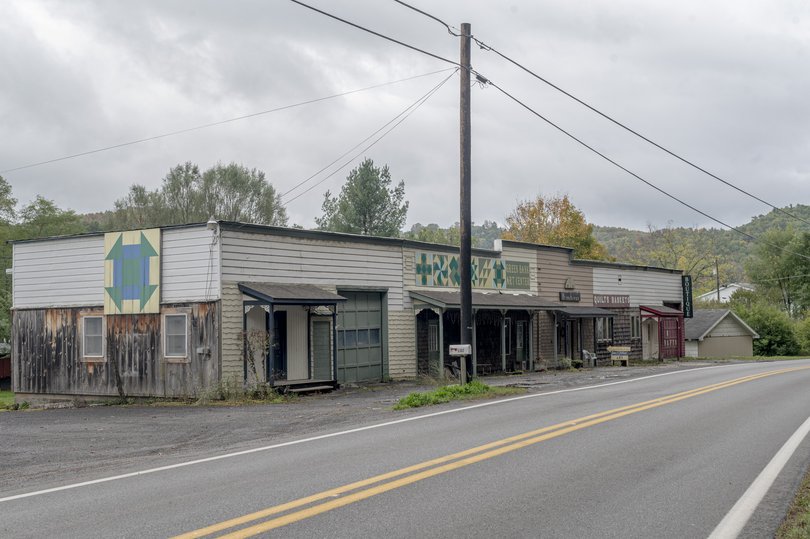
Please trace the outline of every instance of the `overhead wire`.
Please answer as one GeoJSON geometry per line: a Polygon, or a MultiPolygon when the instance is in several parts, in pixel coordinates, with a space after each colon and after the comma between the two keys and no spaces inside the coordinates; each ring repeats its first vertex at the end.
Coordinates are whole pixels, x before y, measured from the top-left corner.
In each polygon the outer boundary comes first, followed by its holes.
{"type": "MultiPolygon", "coordinates": [[[[791,254],[810,260],[810,256],[795,252],[752,235],[722,221],[686,202],[673,195],[625,167],[580,139],[545,117],[474,69],[440,57],[411,45],[399,41],[326,12],[303,3],[298,0],[290,0],[293,2],[329,17],[374,35],[401,45],[413,50],[451,63],[462,69],[469,69],[470,73],[475,75],[478,82],[482,84],[490,85],[521,106],[531,113],[584,147],[633,177],[666,196],[705,217],[727,228],[736,232],[752,241],[769,245],[791,254]]],[[[399,2],[403,5],[411,7],[403,2],[399,2]]]]}
{"type": "Polygon", "coordinates": [[[437,92],[459,70],[457,69],[425,94],[380,128],[326,166],[308,178],[297,184],[280,196],[282,198],[330,167],[335,163],[373,137],[388,126],[391,126],[370,144],[365,147],[326,176],[305,190],[297,194],[289,200],[281,202],[285,207],[302,196],[323,183],[353,162],[361,155],[374,146],[409,117],[414,112],[419,108],[437,92]]]}
{"type": "Polygon", "coordinates": [[[463,67],[459,63],[417,47],[380,33],[358,24],[347,20],[307,4],[298,0],[290,0],[291,2],[343,23],[386,40],[405,47],[431,57],[453,65],[457,67],[463,67]]]}
{"type": "Polygon", "coordinates": [[[788,253],[810,260],[810,256],[793,251],[743,231],[703,211],[670,193],[622,165],[544,116],[490,80],[485,78],[487,84],[498,90],[507,97],[552,127],[603,159],[655,190],[684,206],[707,218],[756,242],[765,244],[776,248],[788,253]]]}
{"type": "Polygon", "coordinates": [[[391,85],[437,74],[454,69],[452,67],[439,70],[352,90],[278,107],[192,127],[182,129],[144,138],[73,154],[28,164],[4,170],[0,170],[0,174],[8,173],[89,155],[177,135],[226,124],[246,119],[325,101],[391,85]]]}
{"type": "MultiPolygon", "coordinates": [[[[809,225],[810,221],[781,208],[746,190],[726,180],[686,158],[678,154],[634,129],[605,113],[569,92],[491,46],[472,35],[469,37],[483,50],[495,53],[498,56],[571,99],[612,123],[685,164],[721,183],[771,208],[775,211],[809,225]]],[[[458,36],[460,34],[453,34],[448,24],[435,16],[406,3],[401,0],[394,1],[437,22],[446,27],[451,34],[458,36]]]]}

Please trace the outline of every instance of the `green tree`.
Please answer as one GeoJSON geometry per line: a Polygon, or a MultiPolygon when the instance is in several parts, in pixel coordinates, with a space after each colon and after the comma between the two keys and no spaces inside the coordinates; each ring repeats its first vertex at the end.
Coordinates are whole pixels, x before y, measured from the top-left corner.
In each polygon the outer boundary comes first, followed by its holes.
{"type": "Polygon", "coordinates": [[[796,323],[796,333],[801,349],[801,354],[810,355],[810,317],[796,323]]]}
{"type": "Polygon", "coordinates": [[[19,211],[19,222],[14,228],[13,235],[14,239],[19,240],[39,238],[54,236],[77,234],[86,232],[86,227],[81,217],[72,210],[62,210],[52,201],[38,195],[34,200],[19,211]]]}
{"type": "Polygon", "coordinates": [[[753,346],[754,354],[762,356],[788,356],[800,354],[800,345],[791,320],[784,312],[776,308],[758,302],[749,308],[736,308],[735,312],[753,329],[761,336],[754,340],[753,346]]]}
{"type": "Polygon", "coordinates": [[[206,221],[210,218],[282,226],[287,225],[287,215],[278,193],[267,180],[264,172],[233,163],[224,166],[220,163],[201,173],[198,166],[188,161],[172,168],[163,179],[161,187],[153,191],[147,190],[144,186],[136,184],[130,187],[128,194],[115,202],[115,210],[105,228],[139,228],[206,221]]]}
{"type": "Polygon", "coordinates": [[[322,207],[323,216],[314,220],[321,230],[388,237],[398,237],[406,219],[408,207],[408,202],[404,200],[404,181],[400,181],[395,188],[390,188],[391,178],[388,166],[376,167],[371,159],[365,159],[360,165],[349,173],[339,195],[335,197],[327,190],[322,207]]]}
{"type": "Polygon", "coordinates": [[[810,248],[810,233],[804,232],[798,233],[789,227],[785,229],[771,229],[760,236],[760,241],[754,246],[752,258],[747,266],[747,271],[759,292],[773,302],[778,302],[784,311],[793,317],[798,318],[810,307],[810,248]]]}
{"type": "Polygon", "coordinates": [[[567,196],[545,197],[539,194],[535,200],[521,201],[506,219],[506,230],[501,237],[505,239],[573,248],[576,258],[596,260],[606,260],[610,258],[605,248],[596,239],[593,233],[593,225],[586,222],[584,214],[573,205],[567,196]]]}

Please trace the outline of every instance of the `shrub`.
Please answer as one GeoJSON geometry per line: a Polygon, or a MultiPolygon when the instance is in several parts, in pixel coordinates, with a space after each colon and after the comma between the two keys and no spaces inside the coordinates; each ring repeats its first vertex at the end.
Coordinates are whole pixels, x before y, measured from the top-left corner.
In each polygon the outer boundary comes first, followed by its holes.
{"type": "Polygon", "coordinates": [[[800,351],[800,345],[794,330],[793,324],[787,314],[773,307],[762,305],[753,305],[748,308],[738,306],[736,313],[759,334],[760,338],[754,340],[753,347],[754,355],[767,356],[785,356],[798,355],[800,351]]]}

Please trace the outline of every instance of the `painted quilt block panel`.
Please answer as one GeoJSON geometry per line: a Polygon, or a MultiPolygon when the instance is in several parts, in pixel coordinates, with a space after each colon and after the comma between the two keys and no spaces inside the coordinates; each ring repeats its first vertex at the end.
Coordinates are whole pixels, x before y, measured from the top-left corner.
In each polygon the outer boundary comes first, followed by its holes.
{"type": "Polygon", "coordinates": [[[160,290],[160,229],[145,230],[109,233],[105,234],[105,314],[122,314],[159,313],[160,290]]]}

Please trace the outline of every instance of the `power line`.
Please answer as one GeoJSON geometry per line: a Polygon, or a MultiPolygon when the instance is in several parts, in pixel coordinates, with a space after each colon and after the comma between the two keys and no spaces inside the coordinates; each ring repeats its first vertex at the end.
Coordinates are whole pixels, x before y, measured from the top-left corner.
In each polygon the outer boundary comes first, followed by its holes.
{"type": "MultiPolygon", "coordinates": [[[[332,166],[344,157],[352,152],[379,133],[398,119],[413,109],[418,108],[424,101],[430,97],[454,75],[459,70],[457,69],[447,77],[397,115],[367,137],[346,151],[331,162],[307,178],[296,184],[280,195],[282,199],[332,166]]],[[[366,151],[370,146],[362,150],[366,151]]],[[[314,186],[321,184],[323,180],[314,186]]],[[[353,156],[352,160],[357,158],[353,156]]],[[[336,173],[339,169],[332,173],[336,173]]]]}
{"type": "Polygon", "coordinates": [[[304,3],[298,0],[289,0],[294,3],[338,21],[376,36],[418,52],[453,65],[457,67],[462,67],[459,63],[445,58],[393,38],[342,18],[304,3]]]}
{"type": "MultiPolygon", "coordinates": [[[[475,37],[470,37],[483,50],[492,52],[554,89],[614,124],[671,156],[731,188],[768,206],[778,212],[809,225],[810,221],[776,206],[769,202],[737,186],[667,148],[605,113],[545,78],[513,59],[475,37]]],[[[442,24],[454,36],[460,35],[452,32],[448,24],[435,16],[399,0],[394,1],[442,24]]]]}
{"type": "MultiPolygon", "coordinates": [[[[327,180],[336,174],[350,164],[361,155],[374,146],[409,117],[414,112],[426,102],[431,97],[455,74],[457,70],[449,76],[401,113],[386,125],[391,124],[397,117],[401,117],[398,121],[372,142],[325,177],[289,200],[282,203],[285,207],[327,180]]],[[[340,157],[309,178],[287,191],[287,193],[302,185],[327,168],[336,162],[340,157]]],[[[361,143],[342,155],[345,155],[363,143],[361,143]]],[[[364,142],[375,135],[373,134],[362,142],[364,142]]],[[[374,133],[377,134],[382,128],[374,133]]]]}
{"type": "Polygon", "coordinates": [[[673,195],[625,167],[575,136],[539,113],[490,80],[474,72],[480,81],[484,82],[493,87],[537,117],[590,151],[652,188],[677,202],[713,221],[748,238],[753,241],[766,244],[791,254],[810,260],[810,256],[792,251],[745,232],[716,218],[673,195]]]}
{"type": "MultiPolygon", "coordinates": [[[[400,0],[393,0],[396,2],[414,11],[434,20],[434,21],[438,22],[446,28],[449,34],[455,37],[461,37],[461,34],[454,31],[450,25],[433,15],[417,8],[407,3],[400,0]]],[[[472,40],[474,38],[471,36],[472,40]]]]}
{"type": "Polygon", "coordinates": [[[452,70],[453,68],[444,69],[396,80],[369,86],[340,93],[283,106],[210,123],[131,141],[69,155],[42,161],[4,170],[0,170],[0,174],[12,172],[93,154],[150,141],[213,127],[246,119],[316,103],[382,87],[412,80],[452,70]]]}

